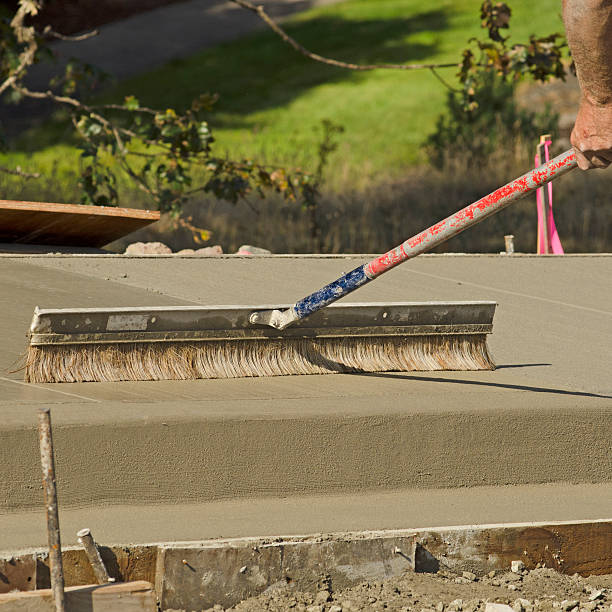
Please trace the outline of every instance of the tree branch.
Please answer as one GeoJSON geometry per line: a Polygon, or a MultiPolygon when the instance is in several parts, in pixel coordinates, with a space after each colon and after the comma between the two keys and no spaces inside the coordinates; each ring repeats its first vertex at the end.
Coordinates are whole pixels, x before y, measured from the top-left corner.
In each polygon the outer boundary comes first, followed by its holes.
{"type": "Polygon", "coordinates": [[[428,69],[458,67],[459,63],[435,64],[391,64],[387,63],[379,64],[357,64],[345,62],[322,56],[312,52],[304,47],[283,30],[266,12],[263,6],[254,4],[248,0],[230,0],[240,6],[257,14],[280,38],[299,52],[310,59],[329,65],[352,70],[367,71],[381,69],[411,70],[428,69]]]}
{"type": "Polygon", "coordinates": [[[76,42],[85,40],[99,35],[99,30],[95,30],[79,35],[65,35],[55,31],[48,25],[43,29],[43,34],[50,37],[65,41],[71,41],[76,42]]]}

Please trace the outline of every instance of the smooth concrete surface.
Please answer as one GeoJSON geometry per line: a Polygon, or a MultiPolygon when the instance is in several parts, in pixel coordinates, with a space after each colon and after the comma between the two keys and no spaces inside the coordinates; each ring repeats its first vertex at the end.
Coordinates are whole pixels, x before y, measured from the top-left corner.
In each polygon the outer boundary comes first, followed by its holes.
{"type": "MultiPolygon", "coordinates": [[[[432,493],[439,488],[491,487],[491,507],[503,505],[497,496],[508,485],[543,486],[546,483],[609,487],[612,481],[612,256],[527,257],[517,256],[421,256],[364,287],[344,301],[498,300],[491,346],[499,368],[495,371],[372,374],[131,383],[31,385],[21,382],[19,372],[9,372],[26,345],[25,336],[35,304],[42,307],[289,303],[367,259],[360,257],[176,257],[75,256],[0,256],[0,534],[14,512],[38,509],[42,503],[39,460],[37,455],[36,407],[51,405],[62,509],[104,522],[105,508],[134,507],[145,531],[156,530],[155,509],[172,521],[171,508],[211,508],[207,520],[218,512],[218,535],[257,535],[256,521],[246,518],[242,528],[222,504],[256,508],[248,499],[260,498],[259,517],[278,503],[263,498],[306,496],[385,496],[403,488],[432,493]]],[[[301,504],[297,531],[411,526],[386,520],[384,513],[354,511],[354,527],[311,522],[322,502],[301,504]]],[[[529,497],[510,507],[513,521],[584,518],[576,497],[562,494],[557,509],[561,516],[540,515],[529,497]]],[[[431,505],[411,505],[410,524],[419,525],[436,515],[441,524],[454,524],[452,505],[440,502],[440,515],[431,512],[431,505]]],[[[473,496],[460,522],[499,522],[473,496]]],[[[191,534],[198,531],[198,511],[178,513],[178,522],[191,534]]],[[[609,491],[582,509],[610,516],[609,491]]],[[[131,526],[130,513],[107,510],[118,524],[131,526]]]]}
{"type": "MultiPolygon", "coordinates": [[[[595,520],[612,516],[612,484],[578,485],[556,483],[540,485],[446,489],[406,489],[354,495],[296,496],[281,498],[252,498],[193,504],[137,505],[108,505],[103,508],[60,508],[60,520],[63,546],[77,545],[76,532],[85,526],[89,527],[98,542],[104,545],[165,542],[193,541],[224,537],[298,535],[375,529],[414,529],[458,525],[595,520]]],[[[0,551],[45,547],[47,542],[44,510],[0,514],[0,551]]]]}

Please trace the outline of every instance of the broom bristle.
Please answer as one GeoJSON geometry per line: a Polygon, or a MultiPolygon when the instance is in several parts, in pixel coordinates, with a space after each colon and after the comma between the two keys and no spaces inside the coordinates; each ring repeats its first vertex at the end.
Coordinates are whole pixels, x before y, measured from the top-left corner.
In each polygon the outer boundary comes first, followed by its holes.
{"type": "Polygon", "coordinates": [[[358,372],[455,370],[491,370],[495,367],[487,347],[485,333],[393,337],[361,337],[305,339],[208,341],[195,343],[179,342],[152,342],[117,344],[54,344],[29,347],[25,367],[25,381],[38,383],[59,382],[100,382],[156,380],[182,380],[206,378],[227,378],[358,372]]]}

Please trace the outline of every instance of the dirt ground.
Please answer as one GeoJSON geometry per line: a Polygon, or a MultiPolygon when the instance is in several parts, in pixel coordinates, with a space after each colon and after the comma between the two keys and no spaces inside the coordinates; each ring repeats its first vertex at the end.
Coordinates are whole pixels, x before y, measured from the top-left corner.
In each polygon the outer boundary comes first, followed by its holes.
{"type": "MultiPolygon", "coordinates": [[[[229,610],[240,612],[273,611],[318,612],[343,612],[387,610],[401,612],[415,611],[432,612],[473,612],[484,611],[487,603],[497,603],[509,605],[517,612],[612,612],[612,575],[583,578],[578,575],[566,576],[548,568],[538,568],[531,571],[513,572],[494,572],[479,578],[468,572],[459,575],[448,571],[441,571],[436,574],[408,573],[402,576],[381,581],[363,583],[350,589],[335,591],[332,584],[324,577],[320,580],[317,594],[296,593],[289,588],[268,590],[259,596],[245,600],[229,610]]],[[[209,611],[223,611],[222,606],[216,606],[209,611]]]]}

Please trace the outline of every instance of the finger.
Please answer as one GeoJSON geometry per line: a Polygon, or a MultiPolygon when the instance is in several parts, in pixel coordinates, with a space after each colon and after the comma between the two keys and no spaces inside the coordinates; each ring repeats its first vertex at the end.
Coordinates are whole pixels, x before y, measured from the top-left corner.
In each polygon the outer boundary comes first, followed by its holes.
{"type": "Polygon", "coordinates": [[[573,146],[578,166],[582,170],[588,170],[593,168],[593,167],[590,161],[578,148],[579,147],[573,146]]]}
{"type": "Polygon", "coordinates": [[[606,159],[600,155],[593,152],[585,152],[584,155],[590,162],[592,168],[597,168],[601,169],[609,167],[610,162],[606,159]]]}

